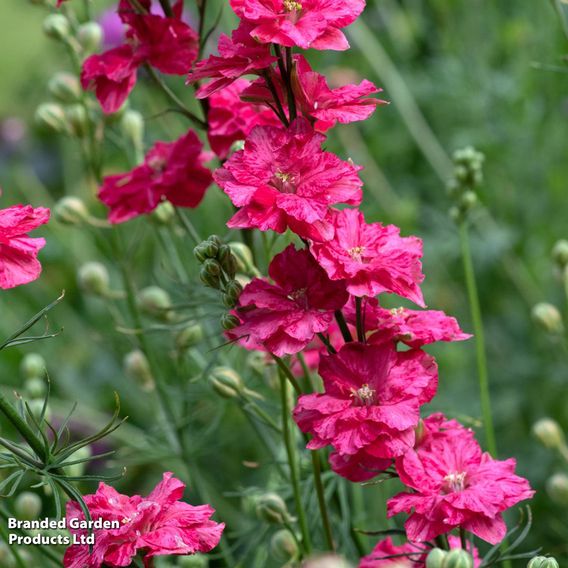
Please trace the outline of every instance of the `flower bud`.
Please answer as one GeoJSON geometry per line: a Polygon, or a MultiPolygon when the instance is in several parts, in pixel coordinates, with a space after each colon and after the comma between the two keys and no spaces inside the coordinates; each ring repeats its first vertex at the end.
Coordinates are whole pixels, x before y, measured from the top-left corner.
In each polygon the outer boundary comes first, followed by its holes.
{"type": "Polygon", "coordinates": [[[144,118],[140,112],[133,110],[126,110],[123,115],[120,121],[120,127],[123,134],[136,148],[143,148],[144,126],[144,118]]]}
{"type": "Polygon", "coordinates": [[[28,353],[23,358],[20,364],[20,370],[22,375],[25,379],[38,378],[44,377],[46,370],[46,363],[44,358],[40,355],[36,353],[28,353]]]}
{"type": "Polygon", "coordinates": [[[85,292],[97,296],[103,297],[109,292],[110,279],[108,271],[104,265],[98,262],[88,262],[81,266],[78,272],[78,282],[81,289],[85,292]]]}
{"type": "Polygon", "coordinates": [[[66,117],[70,130],[71,134],[79,138],[82,138],[86,136],[89,130],[89,116],[84,106],[78,103],[70,106],[65,110],[66,117]]]}
{"type": "MultiPolygon", "coordinates": [[[[72,477],[79,477],[84,475],[88,462],[89,461],[83,461],[80,463],[74,463],[71,465],[65,467],[66,474],[72,477]]],[[[67,461],[72,462],[76,462],[82,460],[86,460],[92,456],[92,451],[90,446],[84,446],[80,448],[69,457],[67,461]]]]}
{"type": "Polygon", "coordinates": [[[199,554],[194,554],[190,556],[183,556],[178,558],[177,565],[178,568],[208,568],[209,564],[209,560],[205,555],[199,554]]]}
{"type": "Polygon", "coordinates": [[[142,312],[157,319],[166,321],[171,319],[172,313],[170,309],[172,304],[169,294],[164,290],[157,286],[150,286],[145,288],[138,293],[137,300],[139,306],[142,312]]]}
{"type": "Polygon", "coordinates": [[[68,133],[68,125],[63,107],[56,103],[41,103],[36,110],[34,119],[37,125],[41,128],[59,133],[68,133]]]}
{"type": "Polygon", "coordinates": [[[538,556],[531,559],[527,565],[527,568],[559,568],[559,565],[555,558],[542,556],[538,556]]]}
{"type": "Polygon", "coordinates": [[[213,259],[209,258],[203,262],[203,268],[205,272],[211,276],[216,277],[221,274],[221,266],[218,261],[213,259]]]}
{"type": "Polygon", "coordinates": [[[45,19],[43,23],[43,31],[49,38],[60,40],[65,40],[70,37],[71,27],[68,19],[62,14],[50,14],[45,19]]]}
{"type": "Polygon", "coordinates": [[[220,247],[223,243],[221,239],[216,235],[210,235],[207,240],[208,241],[217,245],[217,247],[220,247]]]}
{"type": "Polygon", "coordinates": [[[174,206],[168,201],[162,201],[152,213],[152,218],[159,224],[164,225],[168,225],[172,222],[176,215],[174,206]]]}
{"type": "Polygon", "coordinates": [[[477,205],[478,201],[478,195],[473,191],[466,191],[462,196],[460,200],[460,208],[464,211],[468,211],[477,205]]]}
{"type": "Polygon", "coordinates": [[[546,485],[546,489],[552,501],[559,505],[568,505],[568,475],[561,473],[556,473],[547,480],[546,485]]]}
{"type": "Polygon", "coordinates": [[[533,321],[543,329],[548,332],[554,334],[559,334],[563,332],[564,327],[561,315],[558,309],[553,304],[543,302],[537,304],[533,307],[532,314],[533,321]]]}
{"type": "Polygon", "coordinates": [[[24,384],[24,388],[27,395],[30,399],[42,399],[46,396],[47,388],[46,383],[44,379],[39,377],[33,377],[26,380],[24,384]]]}
{"type": "Polygon", "coordinates": [[[101,45],[103,37],[103,31],[101,26],[95,22],[87,22],[79,26],[76,37],[82,47],[85,54],[90,54],[96,52],[101,45]]]}
{"type": "MultiPolygon", "coordinates": [[[[352,568],[352,565],[342,557],[334,554],[324,554],[308,558],[302,565],[302,568],[352,568]]],[[[397,568],[395,564],[392,568],[397,568]]]]}
{"type": "Polygon", "coordinates": [[[270,552],[272,557],[279,562],[288,562],[297,558],[298,552],[298,547],[296,541],[289,530],[283,529],[278,531],[272,536],[270,544],[270,552]]]}
{"type": "Polygon", "coordinates": [[[211,275],[203,266],[200,271],[200,279],[205,285],[215,289],[220,289],[220,277],[211,275]]]}
{"type": "Polygon", "coordinates": [[[222,297],[222,301],[224,306],[229,309],[231,309],[235,307],[237,302],[234,298],[229,295],[225,293],[223,293],[222,297]]]}
{"type": "Polygon", "coordinates": [[[144,353],[140,350],[134,350],[124,356],[123,363],[124,371],[128,376],[137,382],[144,391],[150,391],[154,389],[155,385],[149,363],[144,353]]]}
{"type": "Polygon", "coordinates": [[[224,330],[229,330],[233,329],[239,325],[240,321],[238,317],[232,314],[224,314],[221,318],[221,325],[224,330]]]}
{"type": "Polygon", "coordinates": [[[235,398],[244,393],[245,387],[241,377],[232,368],[219,366],[214,368],[209,375],[209,380],[213,388],[218,394],[224,398],[235,398]]]}
{"type": "Polygon", "coordinates": [[[459,548],[454,548],[448,552],[443,564],[443,568],[473,568],[473,559],[470,553],[463,549],[459,548]]]}
{"type": "Polygon", "coordinates": [[[89,220],[89,213],[84,203],[80,198],[72,196],[66,196],[58,201],[55,205],[52,210],[54,218],[59,222],[66,225],[79,225],[89,220]]]}
{"type": "Polygon", "coordinates": [[[50,80],[48,84],[48,89],[51,95],[61,103],[68,104],[78,102],[81,96],[81,87],[79,81],[75,75],[65,72],[57,72],[50,80]]]}
{"type": "Polygon", "coordinates": [[[564,445],[565,441],[564,433],[558,423],[554,420],[550,418],[544,418],[537,421],[532,428],[533,435],[546,447],[552,449],[559,449],[564,445]]]}
{"type": "Polygon", "coordinates": [[[243,243],[239,242],[233,242],[229,244],[232,253],[237,263],[236,268],[238,272],[250,275],[257,275],[257,270],[255,266],[252,253],[249,247],[243,243]]]}
{"type": "Polygon", "coordinates": [[[563,269],[568,266],[568,240],[562,239],[556,242],[552,250],[552,256],[554,261],[558,266],[559,268],[563,269]]]}
{"type": "Polygon", "coordinates": [[[14,504],[14,508],[17,518],[23,520],[32,520],[38,518],[42,509],[42,499],[35,493],[27,491],[24,491],[17,496],[14,504]]]}
{"type": "Polygon", "coordinates": [[[206,240],[202,242],[195,247],[193,251],[196,258],[198,262],[202,263],[208,258],[209,244],[206,240]]]}
{"type": "Polygon", "coordinates": [[[231,249],[229,245],[222,245],[219,249],[218,255],[218,259],[224,271],[228,274],[230,278],[234,278],[236,274],[237,270],[237,262],[236,258],[232,255],[231,249]]]}
{"type": "Polygon", "coordinates": [[[447,556],[447,552],[439,548],[435,548],[431,550],[426,559],[426,565],[425,563],[426,568],[443,568],[445,560],[447,556]]]}
{"type": "Polygon", "coordinates": [[[203,338],[203,329],[199,323],[192,323],[178,333],[175,340],[176,347],[179,351],[183,351],[199,344],[203,338]]]}
{"type": "Polygon", "coordinates": [[[256,511],[257,515],[260,519],[272,524],[283,524],[289,522],[291,519],[284,500],[276,493],[266,493],[258,498],[256,506],[256,511]]]}

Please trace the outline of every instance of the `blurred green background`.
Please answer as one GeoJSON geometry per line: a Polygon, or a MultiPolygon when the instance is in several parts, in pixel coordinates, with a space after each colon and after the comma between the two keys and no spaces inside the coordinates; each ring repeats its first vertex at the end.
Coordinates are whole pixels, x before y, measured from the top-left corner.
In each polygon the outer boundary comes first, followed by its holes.
{"type": "MultiPolygon", "coordinates": [[[[363,207],[369,219],[400,225],[404,234],[416,234],[425,240],[425,297],[429,306],[457,316],[466,332],[471,330],[456,229],[447,212],[451,204],[445,192],[453,150],[471,144],[486,155],[485,182],[479,194],[485,208],[476,211],[473,247],[486,330],[493,406],[500,457],[516,456],[520,474],[528,477],[538,492],[533,504],[535,523],[527,546],[542,546],[568,565],[568,520],[565,507],[551,502],[543,486],[552,473],[568,469],[530,436],[531,425],[541,416],[553,416],[568,430],[568,356],[565,340],[553,338],[534,326],[530,316],[532,306],[541,301],[553,302],[567,316],[566,299],[549,254],[556,240],[568,237],[568,170],[566,126],[568,117],[568,67],[564,67],[568,41],[550,2],[467,0],[371,0],[361,21],[347,31],[353,49],[347,53],[307,54],[316,68],[337,83],[368,78],[385,89],[384,98],[393,102],[362,124],[337,127],[330,135],[329,148],[365,167],[366,194],[363,207]]],[[[123,372],[121,362],[132,341],[114,330],[104,303],[86,297],[77,289],[75,273],[84,260],[100,260],[105,245],[90,232],[71,229],[54,223],[36,232],[49,241],[41,256],[44,276],[34,284],[0,294],[0,336],[6,336],[65,288],[66,298],[50,317],[53,327],[65,329],[59,338],[32,346],[46,358],[57,401],[63,406],[78,400],[82,418],[88,423],[112,408],[112,390],[118,390],[134,436],[138,427],[148,428],[148,399],[123,372]]],[[[70,68],[64,50],[40,32],[44,12],[28,1],[2,0],[0,7],[0,182],[2,207],[21,202],[50,206],[67,193],[87,198],[92,211],[104,216],[87,184],[76,141],[47,135],[33,127],[35,107],[48,98],[46,84],[55,71],[70,68]]],[[[255,473],[242,468],[241,459],[256,457],[255,443],[226,425],[242,420],[206,391],[193,416],[208,433],[199,447],[198,460],[212,472],[210,483],[215,489],[230,491],[255,480],[255,473]],[[238,457],[233,464],[218,457],[228,451],[238,457]]],[[[431,407],[475,424],[480,416],[473,342],[430,348],[440,361],[440,390],[431,407]]],[[[193,291],[176,285],[174,277],[164,271],[150,231],[135,221],[123,233],[133,243],[138,286],[159,283],[174,290],[177,299],[186,298],[193,291]]],[[[131,104],[147,116],[147,146],[158,138],[171,139],[187,126],[177,114],[156,120],[155,116],[165,105],[159,94],[138,86],[131,104]]],[[[212,187],[202,207],[189,215],[201,234],[226,234],[224,223],[232,211],[226,197],[212,187]]],[[[28,349],[11,349],[0,356],[1,383],[17,389],[21,382],[17,366],[28,349]]],[[[134,469],[125,483],[140,489],[154,484],[158,476],[134,469]]],[[[110,146],[105,157],[113,169],[127,169],[122,155],[110,146]]],[[[217,319],[204,319],[207,334],[219,341],[217,319]]],[[[169,83],[189,102],[191,93],[179,78],[169,83]]],[[[177,244],[184,261],[191,265],[191,243],[177,244]]],[[[233,21],[225,8],[220,27],[228,31],[233,21]]],[[[94,12],[111,3],[93,1],[94,12]]],[[[160,472],[159,458],[148,464],[160,472]]]]}

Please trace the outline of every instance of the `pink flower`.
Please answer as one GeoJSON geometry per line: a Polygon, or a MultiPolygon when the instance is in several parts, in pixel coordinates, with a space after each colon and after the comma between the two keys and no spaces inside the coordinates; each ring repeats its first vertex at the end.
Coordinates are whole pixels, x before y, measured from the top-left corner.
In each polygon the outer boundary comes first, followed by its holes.
{"type": "Polygon", "coordinates": [[[329,462],[332,470],[337,474],[353,482],[357,483],[367,481],[373,478],[390,467],[392,463],[392,459],[385,459],[374,457],[364,448],[353,454],[341,454],[334,450],[329,457],[329,462]]]}
{"type": "Polygon", "coordinates": [[[319,371],[326,391],[322,394],[311,394],[300,397],[294,412],[294,418],[302,431],[311,433],[313,437],[308,445],[308,449],[317,449],[331,444],[340,455],[352,456],[364,449],[367,455],[387,460],[401,455],[413,446],[415,439],[415,429],[419,422],[419,408],[434,397],[437,386],[437,368],[433,358],[418,349],[398,353],[392,344],[378,346],[348,343],[337,354],[322,356],[319,371]]]}
{"type": "MultiPolygon", "coordinates": [[[[393,543],[391,538],[389,537],[377,543],[370,555],[362,558],[359,564],[359,568],[423,568],[429,549],[424,544],[408,542],[398,546],[393,543]]],[[[459,537],[451,535],[448,538],[450,549],[461,548],[461,542],[459,537]]],[[[481,564],[477,548],[473,547],[474,568],[478,568],[481,564]]],[[[469,541],[466,546],[470,554],[472,550],[472,545],[469,541]]]]}
{"type": "MultiPolygon", "coordinates": [[[[83,497],[93,520],[119,522],[119,529],[94,529],[95,541],[91,555],[88,545],[74,544],[67,549],[64,558],[64,568],[100,568],[103,564],[114,567],[130,566],[133,559],[140,550],[145,551],[144,562],[149,567],[152,557],[160,555],[188,555],[212,550],[218,544],[225,524],[215,522],[210,519],[215,511],[209,505],[193,506],[180,501],[186,486],[168,472],[148,497],[122,495],[106,484],[100,483],[97,493],[83,497]]],[[[77,502],[71,501],[67,503],[67,519],[85,520],[84,514],[77,502]]],[[[74,535],[88,535],[87,529],[70,529],[74,535]]]]}
{"type": "Polygon", "coordinates": [[[230,3],[237,16],[255,25],[250,34],[261,43],[274,43],[288,47],[312,48],[322,50],[346,50],[349,46],[346,38],[340,29],[352,24],[362,12],[365,6],[365,0],[231,0],[230,3]]]}
{"type": "Polygon", "coordinates": [[[240,337],[243,344],[251,342],[254,349],[259,343],[268,351],[278,356],[296,353],[303,349],[314,337],[316,333],[324,333],[332,322],[334,311],[341,308],[348,299],[343,283],[330,281],[325,273],[317,264],[306,249],[297,250],[291,245],[281,253],[275,256],[269,267],[269,274],[275,284],[256,278],[246,286],[241,294],[236,312],[242,323],[239,327],[231,330],[231,336],[240,337]]]}
{"type": "Polygon", "coordinates": [[[315,133],[306,119],[298,119],[288,129],[266,126],[260,126],[253,129],[246,141],[244,149],[232,155],[223,168],[216,171],[214,176],[215,180],[239,210],[228,223],[228,227],[257,228],[263,231],[270,230],[282,233],[288,228],[302,237],[317,239],[330,235],[331,226],[327,219],[330,205],[340,203],[359,205],[362,195],[361,188],[362,184],[357,172],[361,169],[349,162],[341,161],[337,156],[321,149],[325,136],[315,133]]]}
{"type": "Polygon", "coordinates": [[[334,227],[334,237],[329,241],[312,243],[311,250],[318,261],[332,279],[343,279],[347,281],[348,291],[355,296],[373,296],[385,292],[395,293],[410,300],[421,306],[425,306],[419,285],[424,277],[421,271],[422,241],[415,237],[400,237],[400,230],[394,225],[383,226],[379,223],[366,224],[363,214],[359,211],[346,209],[330,215],[330,220],[334,227]]]}
{"type": "Polygon", "coordinates": [[[388,104],[387,101],[375,98],[369,98],[369,95],[381,92],[372,82],[365,80],[358,85],[347,85],[334,89],[330,89],[324,76],[312,70],[306,59],[302,55],[297,55],[294,69],[293,84],[299,107],[304,116],[308,117],[315,121],[314,127],[317,131],[324,132],[334,126],[337,122],[344,124],[367,119],[372,115],[378,105],[388,104]]]}
{"type": "Polygon", "coordinates": [[[253,128],[258,125],[271,125],[276,126],[280,123],[273,111],[241,100],[240,95],[251,83],[244,79],[239,79],[225,88],[212,94],[209,99],[209,108],[208,119],[209,123],[208,136],[211,148],[221,159],[227,158],[232,144],[236,141],[245,139],[253,128]]]}
{"type": "Polygon", "coordinates": [[[177,206],[194,208],[199,204],[212,180],[211,172],[203,164],[202,144],[194,132],[190,130],[186,135],[171,143],[157,142],[146,155],[144,163],[129,172],[105,177],[98,198],[110,208],[109,221],[113,223],[120,223],[142,214],[148,213],[155,209],[161,200],[167,200],[177,206]]]}
{"type": "Polygon", "coordinates": [[[181,18],[182,3],[177,3],[174,9],[175,15],[170,17],[150,13],[151,2],[147,1],[140,2],[146,13],[136,13],[129,2],[120,1],[118,13],[121,19],[128,27],[125,44],[100,54],[92,55],[84,61],[81,76],[82,87],[86,90],[94,90],[104,112],[109,113],[116,112],[124,102],[135,85],[137,68],[141,65],[147,63],[164,73],[182,75],[188,71],[198,54],[198,36],[181,18]]]}
{"type": "MultiPolygon", "coordinates": [[[[425,310],[421,311],[404,308],[387,309],[380,307],[378,300],[374,298],[366,298],[363,302],[363,318],[365,329],[369,334],[368,341],[372,343],[381,343],[389,341],[401,342],[413,348],[418,348],[439,341],[460,341],[468,339],[472,336],[463,332],[455,318],[448,316],[443,311],[425,310]]],[[[355,325],[356,321],[356,313],[353,301],[346,305],[345,313],[347,321],[355,325]]]]}
{"type": "Polygon", "coordinates": [[[0,289],[7,289],[28,283],[38,278],[41,272],[41,266],[37,258],[38,253],[46,243],[44,238],[30,238],[27,233],[48,222],[50,215],[49,209],[43,208],[34,208],[30,206],[17,205],[0,210],[0,289]]]}
{"type": "Polygon", "coordinates": [[[232,32],[231,38],[223,34],[220,38],[218,44],[219,57],[212,55],[207,59],[198,62],[188,76],[187,83],[193,83],[208,78],[213,78],[211,82],[199,88],[196,94],[197,98],[205,98],[222,88],[226,87],[240,77],[247,74],[257,74],[270,66],[275,59],[270,52],[270,46],[260,44],[250,36],[251,24],[243,21],[236,30],[232,32]]]}
{"type": "MultiPolygon", "coordinates": [[[[405,455],[396,465],[402,482],[414,491],[399,494],[388,501],[388,516],[403,512],[411,513],[405,524],[408,540],[419,542],[429,540],[459,527],[492,544],[498,544],[505,536],[507,528],[500,513],[521,501],[530,498],[534,493],[526,480],[514,474],[515,460],[498,461],[483,452],[469,430],[450,427],[445,433],[437,434],[434,427],[433,437],[405,455]]],[[[438,416],[437,421],[443,422],[438,416]]]]}

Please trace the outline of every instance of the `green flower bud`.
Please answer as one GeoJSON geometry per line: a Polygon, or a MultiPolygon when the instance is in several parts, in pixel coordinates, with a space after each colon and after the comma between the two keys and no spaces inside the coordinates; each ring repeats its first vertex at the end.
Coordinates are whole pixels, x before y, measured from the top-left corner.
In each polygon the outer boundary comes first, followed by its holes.
{"type": "Polygon", "coordinates": [[[200,271],[200,279],[205,285],[215,289],[220,289],[220,277],[211,275],[203,266],[200,271]]]}
{"type": "Polygon", "coordinates": [[[50,80],[48,84],[48,89],[51,95],[60,102],[66,104],[74,103],[79,101],[81,96],[81,86],[76,76],[70,73],[64,72],[57,72],[50,80]]]}
{"type": "Polygon", "coordinates": [[[192,323],[178,333],[175,340],[176,347],[179,351],[183,351],[199,344],[203,339],[203,329],[199,323],[192,323]]]}
{"type": "Polygon", "coordinates": [[[174,206],[168,201],[162,201],[152,213],[152,217],[158,224],[165,225],[169,225],[174,219],[176,215],[174,206]]]}
{"type": "Polygon", "coordinates": [[[108,271],[104,265],[98,262],[89,262],[81,266],[78,272],[78,282],[81,289],[85,292],[92,295],[104,297],[109,291],[110,279],[108,271]]]}
{"type": "Polygon", "coordinates": [[[207,241],[208,241],[217,245],[217,247],[220,247],[223,243],[221,239],[216,235],[212,235],[208,237],[207,241]]]}
{"type": "Polygon", "coordinates": [[[138,293],[137,300],[139,306],[142,312],[157,319],[165,321],[171,319],[172,313],[170,309],[172,305],[169,294],[164,290],[157,286],[150,286],[145,288],[138,293]]]}
{"type": "Polygon", "coordinates": [[[226,294],[230,296],[236,300],[238,299],[243,290],[243,286],[236,280],[232,280],[227,283],[225,290],[226,294]]]}
{"type": "Polygon", "coordinates": [[[454,548],[448,552],[443,564],[443,568],[473,568],[473,558],[469,552],[460,548],[454,548]]]}
{"type": "Polygon", "coordinates": [[[532,428],[533,435],[546,447],[552,449],[558,449],[564,446],[565,440],[564,432],[562,430],[559,424],[554,420],[550,418],[544,418],[537,421],[532,428]]]}
{"type": "MultiPolygon", "coordinates": [[[[65,467],[66,474],[72,477],[79,477],[84,475],[87,465],[90,462],[86,461],[85,462],[77,463],[65,467]]],[[[86,460],[92,456],[92,451],[90,446],[83,446],[75,452],[69,457],[67,461],[72,462],[82,460],[86,460]]]]}
{"type": "Polygon", "coordinates": [[[82,47],[85,54],[90,54],[96,52],[102,44],[103,34],[102,26],[95,22],[88,22],[80,25],[77,34],[77,39],[82,47]]]}
{"type": "Polygon", "coordinates": [[[272,536],[270,544],[270,552],[272,557],[279,562],[288,562],[296,559],[298,555],[298,547],[296,541],[289,531],[284,529],[278,531],[272,536]]]}
{"type": "Polygon", "coordinates": [[[206,257],[213,259],[216,258],[220,248],[218,244],[214,242],[208,241],[207,240],[204,244],[204,250],[206,257]]]}
{"type": "Polygon", "coordinates": [[[256,275],[258,272],[254,264],[253,256],[250,248],[243,243],[239,242],[233,242],[229,244],[232,253],[236,261],[236,268],[238,272],[250,275],[256,275]]]}
{"type": "Polygon", "coordinates": [[[552,256],[555,263],[562,269],[568,266],[568,240],[562,239],[556,242],[552,250],[552,256]]]}
{"type": "Polygon", "coordinates": [[[120,127],[123,134],[136,148],[142,148],[143,146],[144,129],[145,125],[143,116],[140,112],[133,110],[126,110],[123,115],[120,121],[120,127]]]}
{"type": "Polygon", "coordinates": [[[198,262],[203,263],[208,257],[207,253],[208,247],[208,245],[206,241],[205,241],[196,246],[193,251],[195,256],[198,261],[198,262]]]}
{"type": "Polygon", "coordinates": [[[229,309],[231,309],[235,307],[237,302],[234,298],[229,295],[225,293],[223,293],[222,297],[222,301],[224,306],[229,309]]]}
{"type": "Polygon", "coordinates": [[[547,480],[546,485],[546,489],[552,501],[559,505],[568,505],[568,475],[561,473],[556,473],[547,480]]]}
{"type": "Polygon", "coordinates": [[[291,519],[284,500],[277,493],[266,493],[258,498],[256,506],[256,511],[257,515],[260,519],[272,524],[280,524],[288,523],[291,519]]]}
{"type": "Polygon", "coordinates": [[[25,379],[38,378],[44,377],[46,370],[46,363],[44,358],[40,355],[36,353],[28,353],[23,358],[20,364],[20,370],[22,375],[25,379]]]}
{"type": "Polygon", "coordinates": [[[527,568],[559,568],[559,565],[555,558],[542,556],[538,556],[531,559],[527,565],[527,568]]]}
{"type": "Polygon", "coordinates": [[[237,270],[237,259],[232,255],[231,249],[229,245],[223,245],[219,248],[218,259],[224,271],[228,274],[230,278],[234,278],[236,274],[237,270]]]}
{"type": "Polygon", "coordinates": [[[89,213],[84,203],[80,198],[72,196],[68,196],[59,200],[55,205],[52,210],[54,218],[59,222],[66,225],[80,225],[89,220],[89,213]]]}
{"type": "Polygon", "coordinates": [[[69,130],[65,112],[62,106],[56,103],[43,103],[36,108],[35,117],[35,123],[41,128],[59,133],[67,133],[69,130]]]}
{"type": "Polygon", "coordinates": [[[209,258],[203,262],[203,269],[211,276],[218,277],[221,273],[221,266],[218,261],[213,259],[209,258]]]}
{"type": "Polygon", "coordinates": [[[564,328],[561,314],[555,306],[549,303],[542,302],[542,303],[537,304],[533,307],[532,314],[533,321],[543,329],[548,332],[554,334],[561,334],[564,328]]]}
{"type": "Polygon", "coordinates": [[[439,548],[433,548],[429,553],[426,560],[426,568],[443,568],[444,564],[444,560],[445,560],[447,556],[447,552],[439,548]]]}
{"type": "MultiPolygon", "coordinates": [[[[334,554],[324,554],[308,558],[302,565],[302,568],[352,568],[352,565],[342,557],[334,554]]],[[[392,568],[397,568],[397,566],[393,564],[392,568]]]]}
{"type": "Polygon", "coordinates": [[[224,330],[229,330],[233,329],[239,325],[240,324],[240,320],[235,315],[231,314],[224,314],[221,318],[221,325],[224,330]]]}
{"type": "Polygon", "coordinates": [[[245,148],[245,141],[243,140],[236,140],[231,146],[230,151],[231,153],[239,151],[245,148]]]}
{"type": "Polygon", "coordinates": [[[150,391],[154,389],[155,384],[148,360],[141,350],[134,350],[124,356],[123,363],[125,374],[137,382],[144,391],[150,391]]]}
{"type": "Polygon", "coordinates": [[[205,555],[199,554],[194,554],[190,556],[183,556],[178,559],[177,566],[180,568],[208,568],[209,564],[209,560],[205,555]]]}
{"type": "Polygon", "coordinates": [[[469,211],[478,204],[478,198],[477,194],[473,191],[468,190],[464,193],[460,200],[460,208],[464,211],[469,211]]]}
{"type": "Polygon", "coordinates": [[[29,398],[34,399],[43,399],[47,392],[47,387],[46,383],[44,379],[39,377],[33,377],[26,380],[24,384],[24,388],[26,393],[29,398]]]}
{"type": "Polygon", "coordinates": [[[89,131],[89,122],[90,120],[87,112],[84,106],[78,103],[68,107],[65,111],[71,134],[79,138],[85,137],[89,131]]]}
{"type": "Polygon", "coordinates": [[[240,376],[232,368],[219,366],[214,368],[209,375],[209,381],[216,392],[223,398],[235,398],[241,395],[245,392],[245,386],[240,376]]]}
{"type": "Polygon", "coordinates": [[[50,38],[58,40],[65,40],[70,37],[71,27],[68,19],[62,14],[50,14],[45,19],[43,23],[43,31],[50,38]]]}
{"type": "Polygon", "coordinates": [[[15,501],[14,508],[17,518],[23,520],[30,520],[38,518],[42,509],[42,500],[36,493],[25,491],[18,495],[15,501]]]}

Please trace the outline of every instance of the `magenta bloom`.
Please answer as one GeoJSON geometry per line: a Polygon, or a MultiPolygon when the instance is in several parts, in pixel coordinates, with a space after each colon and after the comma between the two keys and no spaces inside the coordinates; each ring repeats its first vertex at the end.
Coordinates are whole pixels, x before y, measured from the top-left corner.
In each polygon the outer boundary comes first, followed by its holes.
{"type": "Polygon", "coordinates": [[[244,149],[232,155],[223,167],[215,172],[215,180],[239,210],[228,223],[228,227],[257,228],[263,231],[270,230],[282,233],[288,228],[302,237],[317,239],[331,236],[331,226],[327,219],[330,206],[338,203],[359,204],[362,197],[361,187],[362,183],[358,175],[359,167],[341,160],[333,154],[322,150],[321,146],[326,137],[316,133],[305,119],[298,119],[288,129],[266,126],[260,126],[253,129],[246,141],[244,149]]]}
{"type": "Polygon", "coordinates": [[[177,206],[194,208],[200,203],[207,188],[213,182],[210,170],[203,166],[204,157],[202,151],[202,144],[195,133],[191,131],[172,143],[157,142],[146,155],[144,163],[129,172],[105,177],[98,198],[110,208],[109,221],[113,223],[120,223],[142,214],[151,212],[164,199],[177,206]]]}
{"type": "MultiPolygon", "coordinates": [[[[210,519],[215,511],[209,505],[193,506],[181,501],[186,486],[168,472],[163,474],[163,479],[147,497],[123,495],[104,483],[100,483],[96,494],[83,496],[93,520],[114,521],[121,525],[116,529],[94,529],[95,541],[91,555],[88,545],[72,545],[66,551],[64,558],[64,568],[99,568],[103,565],[115,567],[130,566],[133,559],[139,551],[145,551],[144,561],[149,567],[152,557],[160,555],[190,555],[199,552],[208,552],[218,545],[225,524],[215,522],[210,519]]],[[[78,503],[71,501],[67,503],[67,519],[86,520],[78,503]]],[[[84,529],[70,529],[74,535],[87,535],[88,531],[84,529]]]]}
{"type": "Polygon", "coordinates": [[[257,74],[262,70],[268,68],[275,59],[270,52],[270,46],[260,44],[250,36],[252,25],[246,22],[241,22],[238,28],[232,32],[231,38],[223,34],[220,38],[218,44],[219,56],[211,55],[208,59],[197,62],[194,68],[189,74],[187,82],[192,83],[210,78],[214,80],[199,88],[196,94],[197,98],[205,98],[217,91],[229,85],[237,79],[246,74],[257,74]]]}
{"type": "MultiPolygon", "coordinates": [[[[423,544],[407,542],[401,545],[395,545],[390,537],[378,542],[371,553],[360,560],[359,568],[423,568],[428,553],[430,549],[423,544]]],[[[448,538],[450,549],[461,548],[461,542],[459,537],[451,535],[448,538]]],[[[477,548],[473,547],[474,568],[478,568],[481,563],[477,548]]],[[[467,542],[467,549],[471,554],[472,546],[470,542],[467,542]]]]}
{"type": "Polygon", "coordinates": [[[392,460],[379,458],[376,457],[367,452],[366,447],[353,454],[341,454],[334,450],[329,457],[329,463],[333,471],[337,474],[353,482],[359,483],[372,479],[392,465],[392,460]]]}
{"type": "Polygon", "coordinates": [[[251,83],[244,79],[239,79],[225,88],[212,94],[209,99],[209,108],[208,119],[209,123],[208,138],[212,150],[222,159],[228,156],[231,146],[235,141],[244,140],[256,125],[271,125],[276,126],[280,123],[273,111],[241,100],[240,95],[251,83]]]}
{"type": "Polygon", "coordinates": [[[328,85],[326,79],[323,75],[313,71],[305,58],[299,55],[296,60],[294,79],[294,89],[301,112],[307,117],[315,120],[314,127],[317,131],[325,132],[338,122],[342,124],[365,120],[373,114],[377,105],[389,104],[386,101],[375,98],[370,98],[369,95],[381,92],[372,82],[365,80],[358,85],[346,85],[332,90],[328,85]]]}
{"type": "Polygon", "coordinates": [[[348,296],[343,283],[331,281],[306,249],[297,250],[291,245],[281,253],[275,256],[269,267],[269,274],[274,284],[262,279],[255,278],[246,286],[241,294],[236,312],[242,323],[239,327],[231,330],[231,336],[242,338],[241,343],[246,347],[249,342],[254,350],[259,343],[268,351],[278,356],[296,353],[303,349],[314,337],[316,333],[325,333],[332,322],[334,311],[341,308],[347,300],[348,296]]]}
{"type": "Polygon", "coordinates": [[[251,36],[263,44],[274,43],[288,47],[312,48],[320,50],[346,50],[349,45],[341,29],[353,23],[362,12],[365,6],[365,0],[230,0],[231,5],[237,16],[253,24],[251,36]]]}
{"type": "Polygon", "coordinates": [[[84,61],[81,76],[81,82],[84,90],[93,90],[105,113],[115,113],[124,102],[136,83],[136,73],[139,66],[146,63],[167,74],[183,75],[190,69],[197,56],[198,50],[198,36],[186,23],[181,20],[182,3],[176,3],[174,18],[150,13],[151,2],[145,0],[140,3],[148,13],[136,13],[128,2],[121,1],[118,12],[121,19],[128,27],[126,34],[126,43],[100,54],[92,55],[84,61]]]}
{"type": "Polygon", "coordinates": [[[0,210],[0,289],[7,289],[28,283],[38,278],[41,272],[41,265],[37,258],[38,253],[45,244],[45,239],[28,237],[27,233],[48,222],[50,215],[49,209],[43,208],[34,208],[30,206],[17,205],[0,210]]]}
{"type": "MultiPolygon", "coordinates": [[[[366,331],[369,335],[368,341],[372,343],[381,343],[389,341],[401,342],[413,348],[419,348],[425,345],[439,341],[460,341],[468,339],[472,336],[463,332],[455,318],[448,316],[443,311],[425,310],[413,310],[401,307],[389,310],[381,307],[376,298],[366,298],[363,303],[363,317],[366,331]]],[[[347,321],[355,325],[356,321],[356,315],[354,301],[346,305],[345,313],[347,321]]]]}
{"type": "Polygon", "coordinates": [[[385,292],[395,293],[410,300],[421,306],[425,306],[419,285],[425,279],[421,271],[422,241],[415,237],[400,237],[400,230],[394,225],[384,226],[380,223],[367,224],[361,211],[347,209],[331,214],[330,219],[334,227],[334,237],[329,241],[312,243],[311,249],[321,266],[326,270],[331,279],[343,279],[347,281],[348,291],[355,296],[373,296],[385,292]]]}
{"type": "Polygon", "coordinates": [[[447,432],[436,435],[435,430],[433,438],[409,452],[396,464],[402,482],[414,491],[399,494],[387,502],[389,517],[401,512],[411,513],[405,524],[408,540],[419,542],[429,540],[459,527],[492,544],[498,544],[506,536],[506,528],[501,513],[521,501],[532,497],[534,493],[526,480],[514,474],[515,460],[498,461],[483,452],[469,431],[449,428],[447,432]]]}
{"type": "Polygon", "coordinates": [[[363,449],[367,455],[387,460],[401,455],[414,445],[415,429],[419,422],[419,407],[431,400],[437,390],[437,367],[433,358],[419,350],[396,352],[394,345],[388,344],[379,346],[348,343],[337,354],[322,356],[319,371],[326,391],[322,394],[311,394],[300,397],[294,412],[294,418],[302,431],[311,433],[313,437],[308,446],[311,450],[331,445],[342,455],[353,456],[363,449]]]}

